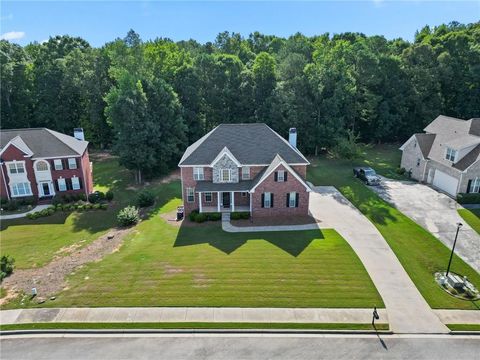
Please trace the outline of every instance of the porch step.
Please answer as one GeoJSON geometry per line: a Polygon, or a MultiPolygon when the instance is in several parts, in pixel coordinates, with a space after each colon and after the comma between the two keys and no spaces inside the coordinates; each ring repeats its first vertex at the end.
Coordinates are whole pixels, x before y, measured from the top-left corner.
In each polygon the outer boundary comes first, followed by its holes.
{"type": "Polygon", "coordinates": [[[222,213],[222,223],[223,221],[230,222],[230,213],[222,213]]]}

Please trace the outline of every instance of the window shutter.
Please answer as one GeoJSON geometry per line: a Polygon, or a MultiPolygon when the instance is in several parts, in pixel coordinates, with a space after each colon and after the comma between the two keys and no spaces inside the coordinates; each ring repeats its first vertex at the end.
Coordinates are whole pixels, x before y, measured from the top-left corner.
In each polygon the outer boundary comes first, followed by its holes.
{"type": "Polygon", "coordinates": [[[289,172],[285,171],[284,174],[284,182],[288,181],[287,180],[287,173],[289,172]]]}
{"type": "Polygon", "coordinates": [[[82,185],[83,180],[82,182],[83,179],[82,178],[78,178],[79,186],[80,189],[84,188],[83,187],[83,183],[82,185]]]}
{"type": "Polygon", "coordinates": [[[59,190],[58,180],[56,180],[55,182],[54,180],[55,191],[58,192],[59,190]]]}
{"type": "Polygon", "coordinates": [[[265,196],[262,192],[261,199],[261,207],[264,208],[264,200],[265,196]]]}
{"type": "Polygon", "coordinates": [[[66,186],[67,190],[72,190],[73,188],[72,183],[70,178],[65,179],[66,182],[66,186]]]}
{"type": "Polygon", "coordinates": [[[289,205],[290,197],[290,193],[287,193],[286,196],[286,206],[288,209],[289,205]]]}
{"type": "Polygon", "coordinates": [[[77,158],[73,158],[75,159],[76,167],[77,170],[79,167],[78,159],[77,158]]]}
{"type": "Polygon", "coordinates": [[[68,164],[68,159],[62,159],[62,165],[63,169],[69,169],[68,164]]]}
{"type": "Polygon", "coordinates": [[[299,203],[299,193],[296,193],[296,202],[295,207],[298,207],[299,203]]]}
{"type": "Polygon", "coordinates": [[[470,193],[471,189],[471,186],[472,180],[469,180],[468,183],[466,193],[470,193]]]}
{"type": "Polygon", "coordinates": [[[274,175],[274,181],[277,182],[278,180],[278,172],[275,172],[274,175]]]}
{"type": "Polygon", "coordinates": [[[274,195],[272,192],[270,195],[270,207],[273,208],[274,204],[274,195]]]}

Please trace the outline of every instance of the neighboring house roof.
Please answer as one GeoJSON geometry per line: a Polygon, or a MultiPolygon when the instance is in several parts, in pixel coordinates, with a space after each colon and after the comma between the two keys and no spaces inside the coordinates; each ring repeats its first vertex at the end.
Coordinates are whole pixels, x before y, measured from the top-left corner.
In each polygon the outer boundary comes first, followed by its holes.
{"type": "Polygon", "coordinates": [[[210,165],[222,150],[226,147],[231,153],[241,164],[248,165],[266,165],[271,163],[276,154],[280,154],[285,161],[290,164],[309,164],[308,160],[295,148],[290,145],[285,139],[265,124],[259,123],[254,123],[250,124],[221,124],[190,146],[188,147],[180,161],[179,166],[190,165],[210,165]]]}
{"type": "MultiPolygon", "coordinates": [[[[75,156],[82,155],[88,147],[88,142],[45,128],[34,128],[30,129],[10,129],[0,131],[0,149],[3,151],[10,143],[20,148],[17,144],[23,143],[31,152],[32,158],[44,158],[60,156],[75,156]]],[[[25,152],[22,148],[21,150],[25,152]]]]}

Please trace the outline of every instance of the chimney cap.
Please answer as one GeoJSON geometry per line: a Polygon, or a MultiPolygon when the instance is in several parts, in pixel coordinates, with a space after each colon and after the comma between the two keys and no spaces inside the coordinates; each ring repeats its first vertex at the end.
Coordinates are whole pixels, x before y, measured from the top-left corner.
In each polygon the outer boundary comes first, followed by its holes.
{"type": "Polygon", "coordinates": [[[289,129],[289,132],[292,133],[296,133],[297,131],[298,130],[294,127],[293,127],[289,129]]]}

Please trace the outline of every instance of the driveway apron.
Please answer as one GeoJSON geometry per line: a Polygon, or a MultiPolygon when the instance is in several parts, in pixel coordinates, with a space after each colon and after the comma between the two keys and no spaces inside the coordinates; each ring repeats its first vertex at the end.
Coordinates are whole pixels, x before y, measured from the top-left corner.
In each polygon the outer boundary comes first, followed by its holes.
{"type": "Polygon", "coordinates": [[[322,221],[322,227],[334,228],[344,237],[359,257],[383,299],[386,307],[391,328],[395,333],[447,333],[448,329],[439,319],[432,310],[419,292],[385,240],[371,222],[342,195],[336,188],[329,186],[312,187],[314,191],[310,195],[310,211],[314,217],[322,221]]]}

